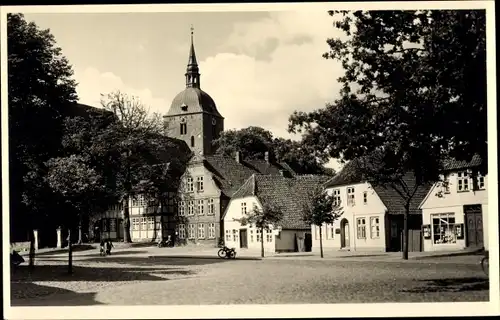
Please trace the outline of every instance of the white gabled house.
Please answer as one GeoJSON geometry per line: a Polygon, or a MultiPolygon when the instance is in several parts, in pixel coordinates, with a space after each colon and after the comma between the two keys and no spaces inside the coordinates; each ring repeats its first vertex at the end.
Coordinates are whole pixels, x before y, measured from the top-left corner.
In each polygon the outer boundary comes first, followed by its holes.
{"type": "Polygon", "coordinates": [[[291,177],[255,174],[250,177],[232,197],[223,217],[224,235],[224,245],[240,249],[248,249],[261,250],[261,236],[264,240],[264,250],[268,252],[286,252],[311,251],[312,244],[311,239],[310,225],[303,221],[303,205],[309,198],[309,194],[324,183],[330,177],[315,175],[308,175],[291,177]],[[255,207],[262,209],[263,204],[268,204],[280,207],[283,213],[283,220],[275,226],[271,232],[264,231],[263,235],[253,226],[247,225],[243,226],[238,220],[255,207]]]}
{"type": "Polygon", "coordinates": [[[487,193],[488,177],[477,174],[476,181],[472,181],[471,175],[481,164],[481,159],[476,155],[470,162],[451,160],[444,164],[445,173],[442,179],[448,183],[439,182],[434,184],[420,205],[422,211],[424,251],[458,250],[467,248],[474,249],[488,249],[488,197],[487,193]]]}
{"type": "MultiPolygon", "coordinates": [[[[335,202],[342,207],[343,215],[332,225],[322,225],[323,248],[325,252],[329,250],[369,251],[377,251],[381,252],[402,250],[402,241],[404,206],[403,201],[396,191],[389,187],[381,186],[375,186],[363,179],[356,165],[357,160],[353,160],[347,164],[337,175],[324,184],[325,190],[335,197],[335,202]]],[[[427,193],[428,187],[419,187],[410,204],[409,227],[410,231],[409,240],[409,251],[422,251],[421,234],[422,216],[418,206],[427,193]]],[[[313,236],[313,251],[320,251],[319,226],[312,225],[311,228],[313,236]]],[[[408,173],[406,183],[411,186],[414,182],[412,175],[408,173]]]]}

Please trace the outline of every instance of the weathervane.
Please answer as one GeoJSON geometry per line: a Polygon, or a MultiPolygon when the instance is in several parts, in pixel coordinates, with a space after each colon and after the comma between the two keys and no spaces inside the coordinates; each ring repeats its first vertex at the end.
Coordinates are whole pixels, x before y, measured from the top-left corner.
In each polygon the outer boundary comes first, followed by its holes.
{"type": "Polygon", "coordinates": [[[190,28],[191,32],[191,34],[192,36],[194,32],[194,28],[192,23],[190,28]]]}

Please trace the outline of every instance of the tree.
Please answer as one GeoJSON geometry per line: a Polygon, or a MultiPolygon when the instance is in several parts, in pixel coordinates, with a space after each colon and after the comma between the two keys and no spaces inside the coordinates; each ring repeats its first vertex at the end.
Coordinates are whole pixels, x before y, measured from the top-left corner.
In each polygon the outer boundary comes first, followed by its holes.
{"type": "Polygon", "coordinates": [[[264,230],[271,232],[283,218],[283,213],[280,207],[269,204],[263,203],[261,208],[254,204],[253,209],[249,212],[246,213],[243,217],[239,219],[234,219],[244,226],[248,224],[249,225],[253,225],[260,230],[261,234],[261,257],[264,257],[264,230]]]}
{"type": "Polygon", "coordinates": [[[485,12],[481,10],[473,11],[462,10],[452,11],[384,11],[328,12],[336,18],[335,27],[345,32],[345,38],[328,39],[330,50],[323,57],[340,61],[346,72],[339,80],[343,85],[339,98],[324,108],[308,113],[296,112],[290,117],[289,132],[305,132],[304,141],[316,150],[346,161],[363,158],[358,167],[363,171],[366,179],[375,184],[384,184],[395,190],[405,201],[403,248],[403,258],[408,259],[408,226],[409,204],[418,188],[438,180],[445,159],[452,157],[461,160],[471,160],[474,154],[479,154],[483,160],[482,173],[487,169],[486,114],[485,12]]]}
{"type": "Polygon", "coordinates": [[[65,207],[72,210],[66,217],[65,221],[68,228],[68,272],[72,273],[72,246],[71,231],[78,223],[79,231],[79,243],[82,239],[81,230],[81,221],[83,216],[89,215],[95,201],[99,201],[106,188],[101,184],[102,180],[98,173],[88,165],[88,160],[81,156],[75,155],[70,156],[62,158],[54,158],[48,161],[47,165],[49,169],[47,179],[49,185],[60,197],[66,206],[65,207]]]}
{"type": "Polygon", "coordinates": [[[328,194],[324,189],[320,187],[313,192],[309,197],[310,201],[304,202],[304,221],[309,224],[314,225],[319,227],[320,245],[320,250],[321,258],[323,258],[322,227],[325,224],[333,224],[343,213],[342,209],[338,203],[336,203],[334,197],[328,194]]]}
{"type": "Polygon", "coordinates": [[[22,14],[7,14],[8,88],[9,114],[9,151],[11,236],[15,236],[28,224],[30,243],[30,266],[34,263],[33,229],[39,221],[44,221],[49,212],[53,212],[50,190],[45,183],[44,178],[47,170],[44,163],[59,152],[62,122],[61,113],[68,104],[78,100],[75,89],[76,83],[72,78],[73,72],[67,60],[62,56],[60,48],[56,47],[54,38],[49,30],[41,30],[33,23],[28,23],[22,14]]]}
{"type": "Polygon", "coordinates": [[[219,138],[214,143],[217,148],[217,153],[220,154],[231,156],[237,151],[241,152],[242,156],[247,159],[263,159],[265,152],[269,152],[275,156],[276,160],[286,162],[292,169],[301,174],[320,174],[331,173],[322,166],[328,159],[322,154],[316,152],[301,142],[282,138],[274,138],[271,132],[260,127],[252,126],[238,130],[231,130],[223,132],[219,138]]]}
{"type": "MultiPolygon", "coordinates": [[[[157,114],[149,115],[148,111],[138,99],[117,91],[102,97],[101,105],[116,117],[117,121],[111,125],[105,130],[100,138],[108,144],[109,148],[108,152],[115,181],[115,193],[117,201],[124,204],[124,242],[131,242],[130,231],[130,217],[129,200],[138,196],[144,191],[144,179],[151,176],[151,166],[177,161],[185,166],[191,155],[189,148],[183,142],[165,136],[163,132],[163,125],[161,119],[157,114]]],[[[179,169],[183,165],[176,165],[169,168],[179,169]]]]}

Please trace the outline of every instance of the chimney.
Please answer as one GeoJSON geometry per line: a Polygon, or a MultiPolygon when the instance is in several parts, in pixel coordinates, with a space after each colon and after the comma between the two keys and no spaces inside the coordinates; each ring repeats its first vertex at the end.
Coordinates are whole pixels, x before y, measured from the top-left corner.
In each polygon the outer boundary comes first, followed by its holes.
{"type": "Polygon", "coordinates": [[[271,163],[270,162],[269,152],[267,150],[264,154],[264,158],[267,163],[271,163]]]}
{"type": "Polygon", "coordinates": [[[236,151],[236,153],[235,158],[236,162],[241,163],[241,153],[240,151],[236,151]]]}

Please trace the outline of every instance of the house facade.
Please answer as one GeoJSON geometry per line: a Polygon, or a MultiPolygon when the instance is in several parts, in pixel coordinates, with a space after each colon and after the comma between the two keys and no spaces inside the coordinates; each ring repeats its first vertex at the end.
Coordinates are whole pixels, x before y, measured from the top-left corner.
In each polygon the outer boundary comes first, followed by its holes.
{"type": "Polygon", "coordinates": [[[224,236],[224,242],[226,246],[240,249],[261,250],[261,240],[264,240],[264,251],[269,252],[286,252],[311,251],[312,243],[310,226],[303,221],[303,208],[306,201],[310,201],[309,196],[316,188],[326,181],[328,177],[316,175],[298,176],[286,176],[253,174],[232,197],[223,216],[224,236]],[[270,229],[262,232],[253,225],[242,225],[239,220],[255,209],[262,210],[266,203],[282,210],[283,216],[282,220],[270,229]]]}
{"type": "Polygon", "coordinates": [[[487,193],[488,177],[478,173],[477,168],[482,161],[478,157],[474,157],[471,162],[451,160],[445,163],[445,173],[442,181],[434,184],[421,204],[423,227],[423,243],[424,251],[435,251],[458,250],[468,248],[475,249],[488,248],[488,197],[487,193]]]}
{"type": "MultiPolygon", "coordinates": [[[[342,208],[343,215],[331,225],[311,226],[313,251],[320,251],[320,226],[322,230],[322,244],[324,250],[373,251],[383,252],[394,251],[402,251],[402,241],[404,206],[403,199],[390,187],[382,185],[374,185],[362,178],[362,176],[357,167],[357,160],[352,160],[339,173],[325,184],[325,189],[327,193],[334,196],[335,203],[342,208]]],[[[427,193],[428,187],[419,187],[410,204],[409,227],[409,251],[422,251],[421,234],[422,217],[418,206],[427,193]]],[[[410,187],[413,183],[412,174],[407,174],[404,179],[410,187]]]]}

